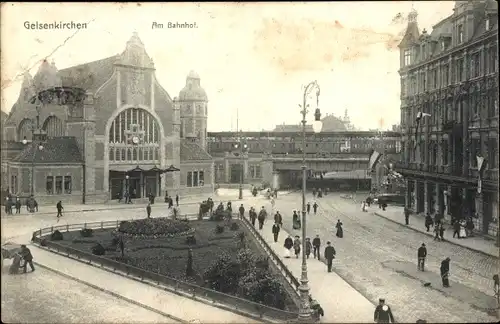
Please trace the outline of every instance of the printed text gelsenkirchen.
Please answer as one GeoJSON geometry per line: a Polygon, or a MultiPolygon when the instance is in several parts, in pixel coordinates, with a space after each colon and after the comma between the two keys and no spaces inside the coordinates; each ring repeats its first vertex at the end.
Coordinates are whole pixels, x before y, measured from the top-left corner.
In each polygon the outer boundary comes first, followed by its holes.
{"type": "Polygon", "coordinates": [[[34,30],[40,30],[63,29],[87,29],[87,23],[76,23],[73,21],[65,21],[67,22],[61,21],[54,21],[49,23],[45,22],[36,21],[36,22],[25,21],[23,26],[27,29],[34,30]]]}

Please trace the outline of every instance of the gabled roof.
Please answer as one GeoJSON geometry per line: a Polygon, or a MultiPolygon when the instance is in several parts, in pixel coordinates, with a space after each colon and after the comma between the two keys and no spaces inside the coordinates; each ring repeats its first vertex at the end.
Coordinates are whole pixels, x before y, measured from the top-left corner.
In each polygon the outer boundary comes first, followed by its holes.
{"type": "Polygon", "coordinates": [[[191,140],[182,139],[180,145],[180,161],[210,161],[214,159],[197,143],[189,141],[191,140]]]}
{"type": "Polygon", "coordinates": [[[32,163],[34,158],[34,163],[42,164],[49,163],[67,163],[71,164],[76,163],[82,163],[83,159],[81,154],[75,137],[55,137],[43,142],[43,151],[38,149],[39,144],[35,142],[31,144],[27,144],[25,148],[12,160],[13,162],[28,163],[32,163]]]}
{"type": "Polygon", "coordinates": [[[65,69],[59,70],[59,74],[62,82],[62,86],[67,87],[72,87],[81,88],[87,91],[94,93],[112,76],[114,69],[114,63],[118,60],[118,55],[107,58],[70,67],[65,69]]]}

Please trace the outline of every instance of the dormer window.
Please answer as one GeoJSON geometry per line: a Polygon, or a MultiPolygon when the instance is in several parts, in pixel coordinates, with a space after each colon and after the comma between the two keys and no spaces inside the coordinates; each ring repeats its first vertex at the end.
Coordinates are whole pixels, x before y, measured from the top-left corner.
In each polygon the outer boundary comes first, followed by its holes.
{"type": "Polygon", "coordinates": [[[411,64],[412,63],[411,60],[411,51],[410,49],[406,49],[404,52],[404,65],[407,66],[411,64]]]}
{"type": "Polygon", "coordinates": [[[490,30],[490,20],[488,17],[485,22],[485,30],[488,31],[490,30]]]}
{"type": "Polygon", "coordinates": [[[458,44],[459,44],[463,43],[464,39],[464,30],[463,25],[458,25],[457,32],[457,36],[458,44]]]}
{"type": "Polygon", "coordinates": [[[442,40],[441,43],[441,51],[445,51],[446,49],[446,45],[444,40],[442,40]]]}

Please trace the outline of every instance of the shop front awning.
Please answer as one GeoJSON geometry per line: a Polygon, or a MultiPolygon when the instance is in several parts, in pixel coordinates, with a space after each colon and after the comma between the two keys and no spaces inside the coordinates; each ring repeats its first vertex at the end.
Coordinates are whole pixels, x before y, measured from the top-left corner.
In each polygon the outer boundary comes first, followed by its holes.
{"type": "Polygon", "coordinates": [[[158,168],[156,165],[138,165],[132,169],[131,170],[129,165],[113,165],[110,167],[110,171],[115,172],[127,173],[140,172],[150,172],[157,173],[161,174],[169,172],[175,172],[180,171],[180,169],[175,167],[172,165],[165,169],[158,168]]]}

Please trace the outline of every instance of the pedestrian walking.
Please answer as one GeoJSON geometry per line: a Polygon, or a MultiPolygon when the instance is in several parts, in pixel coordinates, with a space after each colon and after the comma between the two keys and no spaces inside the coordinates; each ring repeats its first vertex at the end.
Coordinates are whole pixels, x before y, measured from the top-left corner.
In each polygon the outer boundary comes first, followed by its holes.
{"type": "Polygon", "coordinates": [[[408,225],[409,225],[410,210],[406,207],[404,208],[405,224],[408,225]]]}
{"type": "Polygon", "coordinates": [[[20,214],[21,206],[21,202],[19,197],[17,197],[16,200],[15,204],[16,214],[20,214]]]}
{"type": "Polygon", "coordinates": [[[420,248],[419,246],[417,253],[418,261],[417,267],[418,265],[418,270],[423,271],[424,271],[425,261],[427,255],[427,251],[426,246],[423,242],[420,248]]]}
{"type": "Polygon", "coordinates": [[[466,234],[468,237],[472,236],[474,228],[475,228],[474,221],[473,223],[472,217],[468,217],[466,223],[465,230],[466,228],[466,234]]]}
{"type": "Polygon", "coordinates": [[[179,196],[177,193],[175,198],[176,204],[176,206],[179,206],[179,196]]]}
{"type": "Polygon", "coordinates": [[[324,256],[327,261],[327,268],[328,272],[332,272],[333,259],[335,258],[336,252],[333,246],[331,246],[331,242],[329,241],[328,240],[327,245],[324,251],[324,256]]]}
{"type": "Polygon", "coordinates": [[[429,232],[430,228],[433,224],[433,221],[431,216],[429,215],[431,214],[427,214],[424,221],[424,224],[426,228],[426,231],[429,232]]]}
{"type": "Polygon", "coordinates": [[[449,278],[450,262],[450,258],[448,257],[441,262],[440,270],[440,274],[442,279],[442,283],[443,287],[450,287],[449,282],[449,278]]]}
{"type": "Polygon", "coordinates": [[[6,214],[8,215],[9,213],[9,208],[10,202],[9,197],[6,197],[5,200],[5,204],[4,209],[6,214]]]}
{"type": "Polygon", "coordinates": [[[301,251],[301,241],[299,236],[295,236],[295,239],[293,245],[296,258],[298,258],[301,251]]]}
{"type": "Polygon", "coordinates": [[[244,215],[245,209],[242,203],[239,208],[239,213],[240,219],[243,219],[244,215]]]}
{"type": "Polygon", "coordinates": [[[255,228],[255,224],[257,217],[257,213],[255,211],[254,207],[251,207],[249,212],[249,216],[252,224],[255,228]]]}
{"type": "Polygon", "coordinates": [[[336,232],[336,236],[339,238],[343,238],[343,227],[342,229],[343,224],[339,219],[336,224],[337,231],[336,232]]]}
{"type": "Polygon", "coordinates": [[[168,200],[168,207],[169,209],[173,207],[173,200],[169,195],[168,200]]]}
{"type": "Polygon", "coordinates": [[[321,241],[319,235],[316,235],[312,242],[313,250],[313,257],[316,258],[316,256],[319,261],[320,259],[320,251],[321,241]]]}
{"type": "Polygon", "coordinates": [[[274,219],[275,223],[279,225],[279,226],[283,226],[282,216],[279,212],[278,210],[274,216],[274,219]]]}
{"type": "Polygon", "coordinates": [[[278,223],[274,223],[272,229],[273,236],[274,238],[274,242],[277,243],[278,241],[278,236],[280,231],[280,227],[278,223]]]}
{"type": "Polygon", "coordinates": [[[315,201],[313,205],[313,211],[315,215],[317,213],[318,205],[315,201]]]}
{"type": "Polygon", "coordinates": [[[291,256],[291,250],[294,244],[292,237],[290,235],[285,239],[284,244],[284,257],[286,258],[290,258],[291,256]]]}
{"type": "Polygon", "coordinates": [[[264,207],[263,205],[258,215],[259,229],[260,230],[262,230],[264,223],[264,222],[267,217],[267,212],[264,207]]]}
{"type": "Polygon", "coordinates": [[[35,268],[33,264],[33,257],[29,248],[28,249],[26,245],[21,245],[21,254],[24,260],[23,271],[25,274],[27,271],[27,265],[29,264],[30,267],[32,272],[35,271],[35,268]]]}
{"type": "Polygon", "coordinates": [[[295,229],[296,230],[301,228],[301,221],[299,215],[298,216],[297,211],[294,210],[293,213],[293,218],[292,216],[293,222],[293,229],[295,229]]]}
{"type": "Polygon", "coordinates": [[[455,236],[458,236],[459,240],[461,238],[460,235],[460,227],[461,229],[460,223],[459,221],[455,219],[454,224],[453,222],[453,227],[454,231],[453,234],[453,238],[455,238],[455,236]]]}
{"type": "Polygon", "coordinates": [[[439,226],[439,233],[441,241],[444,241],[444,236],[445,228],[443,224],[441,223],[439,226]]]}
{"type": "Polygon", "coordinates": [[[306,238],[306,244],[305,248],[306,252],[306,257],[309,259],[311,252],[312,248],[312,244],[311,243],[310,238],[306,238]]]}
{"type": "Polygon", "coordinates": [[[150,218],[151,214],[151,203],[148,203],[147,208],[146,206],[147,218],[150,218]]]}
{"type": "Polygon", "coordinates": [[[310,213],[311,205],[309,201],[306,206],[307,213],[309,214],[310,213]]]}
{"type": "Polygon", "coordinates": [[[439,237],[441,225],[435,225],[434,230],[435,235],[434,237],[434,241],[440,241],[440,237],[439,237]]]}
{"type": "Polygon", "coordinates": [[[379,305],[377,305],[374,314],[374,321],[377,323],[395,323],[394,318],[391,310],[389,306],[385,304],[385,299],[381,298],[379,300],[379,305]]]}
{"type": "Polygon", "coordinates": [[[57,222],[59,222],[60,218],[61,217],[63,216],[62,211],[64,209],[62,205],[62,202],[60,201],[56,204],[57,212],[57,222]]]}

